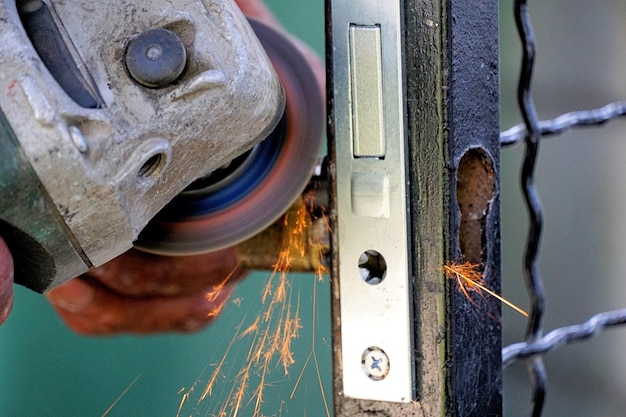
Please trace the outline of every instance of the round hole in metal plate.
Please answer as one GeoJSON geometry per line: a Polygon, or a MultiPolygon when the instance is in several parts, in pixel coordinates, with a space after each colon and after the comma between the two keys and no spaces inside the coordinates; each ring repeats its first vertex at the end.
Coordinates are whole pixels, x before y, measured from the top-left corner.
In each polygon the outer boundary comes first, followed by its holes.
{"type": "Polygon", "coordinates": [[[374,285],[380,284],[385,279],[387,271],[387,265],[384,257],[378,252],[374,250],[366,250],[359,256],[358,263],[358,267],[360,276],[367,284],[374,285]]]}

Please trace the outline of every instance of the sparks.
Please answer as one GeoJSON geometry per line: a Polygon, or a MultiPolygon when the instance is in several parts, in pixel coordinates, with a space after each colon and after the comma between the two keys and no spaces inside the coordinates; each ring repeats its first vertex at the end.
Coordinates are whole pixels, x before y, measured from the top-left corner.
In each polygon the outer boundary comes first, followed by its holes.
{"type": "MultiPolygon", "coordinates": [[[[300,295],[293,293],[288,276],[294,258],[304,256],[309,244],[307,234],[312,222],[308,207],[303,203],[286,213],[283,220],[285,225],[279,253],[269,278],[260,295],[261,313],[255,313],[254,321],[244,324],[245,319],[240,323],[221,360],[211,366],[212,370],[197,401],[196,406],[213,395],[218,385],[227,398],[218,407],[205,415],[220,417],[235,417],[244,414],[254,417],[262,417],[268,414],[264,406],[266,396],[266,388],[272,385],[275,379],[270,375],[277,367],[286,378],[296,362],[291,343],[297,338],[302,327],[300,316],[300,295]],[[225,365],[236,345],[246,345],[245,362],[232,378],[226,376],[225,365]],[[224,378],[229,378],[231,385],[229,389],[224,390],[224,378]]],[[[291,396],[295,394],[305,369],[310,362],[315,364],[320,389],[327,416],[331,417],[323,387],[316,353],[313,346],[294,386],[291,396]]],[[[191,388],[181,393],[182,397],[177,417],[181,415],[183,405],[190,400],[191,394],[200,380],[201,375],[191,388]]],[[[313,293],[313,328],[315,328],[315,307],[316,287],[319,281],[316,276],[313,293]]],[[[316,275],[322,275],[323,267],[319,267],[316,275]]]]}
{"type": "Polygon", "coordinates": [[[468,292],[473,291],[482,296],[482,292],[485,292],[524,316],[528,318],[528,313],[503,297],[487,288],[485,284],[482,272],[480,270],[480,265],[469,262],[458,264],[451,261],[448,265],[444,265],[443,269],[446,276],[451,279],[456,280],[459,289],[471,303],[475,303],[468,292]]]}
{"type": "MultiPolygon", "coordinates": [[[[320,281],[315,281],[313,288],[313,310],[312,315],[313,319],[311,329],[312,334],[311,337],[312,342],[310,351],[295,384],[289,399],[293,399],[304,373],[312,358],[314,365],[322,399],[327,417],[331,416],[329,407],[322,381],[319,363],[318,362],[315,342],[316,340],[316,314],[317,282],[320,281]]],[[[316,274],[320,280],[323,278],[323,268],[321,265],[316,272],[316,274]]]]}
{"type": "Polygon", "coordinates": [[[119,402],[130,390],[140,378],[142,374],[139,374],[122,392],[116,399],[102,415],[101,417],[106,417],[110,412],[119,402]]]}

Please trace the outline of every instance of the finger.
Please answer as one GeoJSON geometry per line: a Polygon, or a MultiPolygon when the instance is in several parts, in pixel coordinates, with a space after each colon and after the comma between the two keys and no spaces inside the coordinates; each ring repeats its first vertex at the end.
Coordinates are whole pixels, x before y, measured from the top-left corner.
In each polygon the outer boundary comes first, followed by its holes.
{"type": "Polygon", "coordinates": [[[230,248],[216,252],[198,255],[169,257],[150,254],[136,250],[132,250],[98,268],[93,269],[84,276],[96,280],[106,287],[119,294],[136,297],[159,296],[170,296],[191,295],[203,290],[208,287],[217,286],[224,282],[240,279],[244,272],[238,267],[239,263],[234,249],[230,248]]]}
{"type": "Polygon", "coordinates": [[[13,303],[13,285],[14,269],[12,257],[4,241],[0,237],[0,324],[4,323],[8,317],[12,309],[13,303]]]}
{"type": "Polygon", "coordinates": [[[290,39],[295,45],[302,54],[304,58],[308,63],[315,76],[316,80],[321,92],[325,95],[326,85],[326,69],[324,64],[319,56],[305,43],[299,39],[293,36],[290,36],[290,39]]]}
{"type": "Polygon", "coordinates": [[[274,27],[281,27],[278,21],[274,15],[266,5],[260,0],[235,0],[236,3],[244,14],[248,17],[253,18],[274,27]]]}
{"type": "Polygon", "coordinates": [[[220,312],[234,289],[235,284],[229,284],[218,289],[212,288],[197,294],[181,297],[130,298],[114,293],[95,282],[78,277],[48,292],[57,292],[51,299],[52,304],[67,326],[80,334],[93,335],[109,335],[123,333],[145,334],[167,332],[189,332],[199,330],[214,320],[220,312]]]}
{"type": "MultiPolygon", "coordinates": [[[[236,3],[245,15],[267,24],[277,29],[282,29],[281,25],[269,8],[260,0],[236,0],[236,3]]],[[[321,91],[325,91],[325,67],[318,55],[306,44],[293,36],[287,35],[300,51],[311,67],[315,75],[317,82],[320,87],[321,91]]]]}

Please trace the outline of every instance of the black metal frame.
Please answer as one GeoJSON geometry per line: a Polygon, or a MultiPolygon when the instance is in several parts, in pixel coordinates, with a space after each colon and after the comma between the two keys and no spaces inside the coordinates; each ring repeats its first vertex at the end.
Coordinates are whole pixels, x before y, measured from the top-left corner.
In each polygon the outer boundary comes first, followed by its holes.
{"type": "Polygon", "coordinates": [[[626,102],[611,103],[598,109],[568,113],[548,121],[539,121],[532,97],[532,79],[535,63],[536,43],[531,23],[527,0],[516,0],[514,10],[516,23],[522,45],[522,60],[518,90],[518,102],[524,123],[501,133],[500,140],[503,147],[525,142],[525,152],[521,174],[521,183],[529,217],[529,230],[524,261],[524,275],[531,306],[531,310],[524,341],[503,348],[503,367],[525,358],[532,388],[532,417],[541,417],[546,396],[547,376],[542,355],[563,345],[592,337],[602,329],[626,323],[626,309],[605,312],[594,316],[582,324],[555,329],[543,336],[546,296],[543,286],[543,281],[539,268],[539,256],[543,216],[543,211],[535,183],[535,167],[539,151],[539,146],[543,136],[560,134],[573,127],[588,126],[598,126],[618,117],[626,115],[626,102]]]}
{"type": "MultiPolygon", "coordinates": [[[[481,243],[483,249],[482,264],[486,282],[495,292],[500,290],[499,173],[498,1],[441,0],[430,2],[404,0],[403,4],[405,28],[404,35],[407,117],[409,136],[410,201],[414,281],[415,356],[417,401],[409,404],[387,403],[351,399],[342,396],[338,313],[341,300],[337,280],[333,278],[333,333],[335,337],[334,398],[336,417],[377,415],[397,417],[419,415],[475,416],[479,417],[500,416],[502,411],[501,336],[498,301],[487,299],[468,300],[443,273],[443,266],[450,261],[463,261],[464,255],[460,245],[461,213],[456,195],[459,162],[469,151],[478,150],[485,157],[495,175],[494,194],[484,219],[481,243]]],[[[333,155],[334,125],[329,127],[329,155],[333,155]]],[[[328,82],[329,112],[333,111],[332,83],[328,82]]],[[[327,25],[327,50],[332,51],[331,27],[327,25]]],[[[331,55],[327,53],[327,68],[332,68],[331,55]]],[[[338,265],[335,258],[332,273],[336,277],[338,265]]],[[[331,218],[336,222],[336,213],[331,208],[331,218]]],[[[330,17],[330,3],[327,1],[327,16],[330,17]]],[[[334,162],[330,160],[330,171],[332,175],[334,162]]],[[[326,78],[332,81],[332,72],[326,78]]]]}
{"type": "MultiPolygon", "coordinates": [[[[404,4],[407,119],[409,128],[411,213],[415,302],[415,350],[418,398],[414,404],[396,404],[347,399],[341,396],[341,377],[335,365],[335,412],[337,417],[377,415],[402,416],[415,415],[502,416],[502,368],[522,359],[527,361],[532,388],[532,417],[541,416],[546,393],[546,374],[542,355],[563,345],[592,337],[605,328],[626,324],[626,309],[604,312],[581,324],[555,329],[544,336],[545,295],[539,265],[539,258],[543,213],[535,182],[535,167],[542,137],[559,134],[576,127],[601,125],[626,114],[626,101],[613,103],[597,109],[567,113],[549,121],[540,121],[534,107],[531,84],[535,60],[535,41],[531,25],[527,0],[515,0],[515,15],[523,51],[518,92],[518,102],[524,123],[499,134],[498,65],[498,3],[493,0],[470,2],[459,0],[440,0],[429,2],[406,0],[404,4]],[[459,167],[463,157],[478,150],[495,175],[493,198],[483,220],[480,260],[486,284],[494,291],[500,291],[499,170],[499,148],[522,144],[526,147],[520,178],[529,218],[529,229],[524,260],[524,275],[531,305],[525,341],[501,348],[500,308],[496,299],[469,299],[452,282],[444,278],[442,266],[451,261],[467,261],[463,242],[461,205],[465,204],[457,194],[461,181],[459,167]]],[[[336,312],[340,301],[338,296],[333,300],[336,312]]],[[[334,321],[334,332],[338,331],[340,323],[334,321]]],[[[341,294],[335,281],[334,294],[341,294]]],[[[333,129],[330,125],[331,149],[333,129]]],[[[328,48],[333,46],[328,35],[328,48]]]]}

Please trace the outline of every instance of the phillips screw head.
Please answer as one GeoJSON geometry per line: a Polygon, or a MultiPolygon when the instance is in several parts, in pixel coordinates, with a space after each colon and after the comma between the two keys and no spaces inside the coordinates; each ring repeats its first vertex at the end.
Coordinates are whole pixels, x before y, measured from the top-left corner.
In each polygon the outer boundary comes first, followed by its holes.
{"type": "Polygon", "coordinates": [[[380,348],[374,346],[366,349],[363,354],[361,362],[364,373],[371,379],[375,381],[380,381],[386,378],[390,369],[390,363],[387,354],[380,348]]]}

